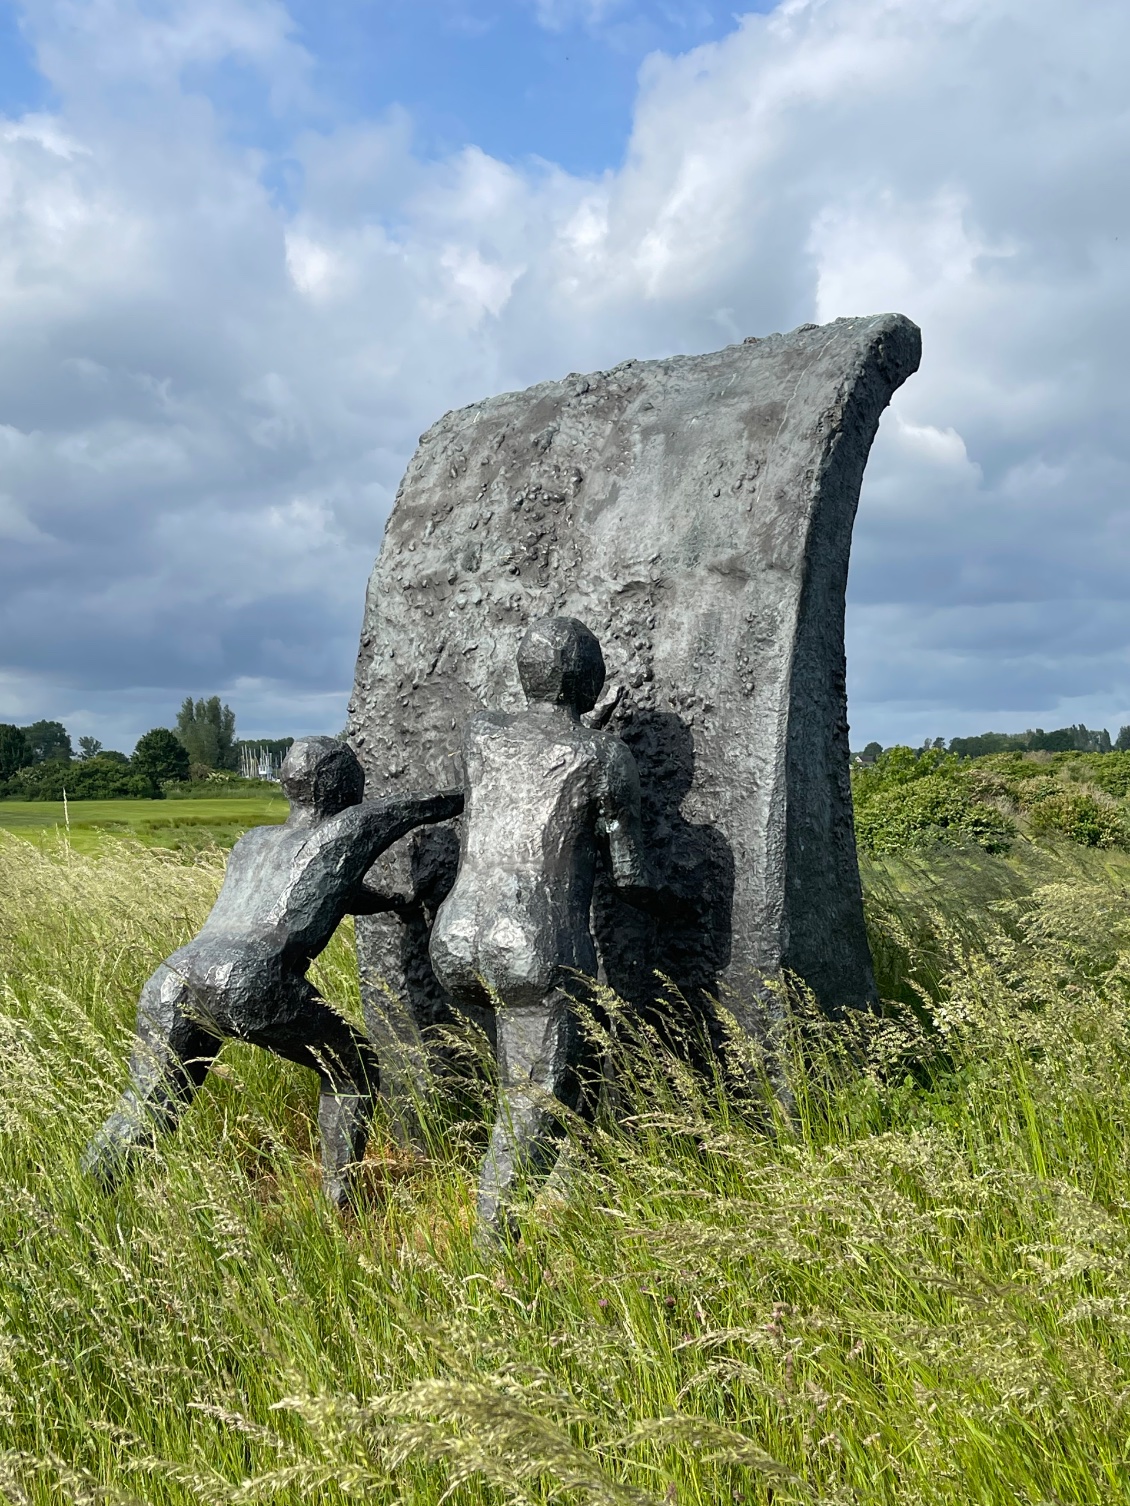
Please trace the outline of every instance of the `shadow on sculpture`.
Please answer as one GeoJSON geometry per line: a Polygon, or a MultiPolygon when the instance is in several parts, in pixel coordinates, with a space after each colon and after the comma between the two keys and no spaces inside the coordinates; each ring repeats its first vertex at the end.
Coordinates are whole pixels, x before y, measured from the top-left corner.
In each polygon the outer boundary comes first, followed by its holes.
{"type": "Polygon", "coordinates": [[[534,621],[519,646],[517,661],[528,709],[515,715],[486,711],[471,718],[462,734],[466,801],[458,876],[435,921],[430,948],[434,975],[461,1008],[494,1008],[499,1082],[498,1112],[478,1184],[479,1235],[489,1241],[506,1225],[506,1204],[522,1174],[544,1175],[555,1161],[560,1143],[562,1109],[583,1110],[585,1038],[575,1006],[587,997],[586,981],[597,977],[597,955],[589,924],[594,882],[600,855],[615,890],[635,904],[663,907],[664,895],[655,891],[641,836],[639,776],[630,750],[617,736],[581,723],[600,695],[606,673],[600,647],[592,632],[572,618],[534,621]]]}
{"type": "Polygon", "coordinates": [[[603,870],[598,876],[593,907],[593,922],[604,978],[615,993],[633,1006],[639,1017],[653,1025],[667,1043],[701,1061],[710,1060],[719,1043],[715,1004],[731,954],[735,866],[731,847],[716,826],[688,822],[680,808],[695,779],[694,733],[676,713],[646,711],[630,716],[619,729],[621,739],[634,755],[640,778],[642,835],[654,876],[678,901],[660,920],[623,901],[603,870]],[[675,990],[674,999],[662,980],[668,980],[675,990]]]}
{"type": "MultiPolygon", "coordinates": [[[[413,899],[411,905],[398,913],[405,925],[400,940],[400,952],[407,994],[413,1019],[423,1028],[445,1027],[454,1023],[450,1000],[435,976],[429,954],[430,937],[439,909],[454,885],[458,871],[460,842],[458,832],[450,826],[416,834],[411,841],[410,870],[413,899]]],[[[487,1011],[476,1011],[476,1022],[480,1024],[487,1011]]],[[[431,1054],[437,1054],[433,1041],[431,1054]]]]}
{"type": "Polygon", "coordinates": [[[249,830],[232,848],[218,900],[197,936],[162,963],[141,991],[129,1087],[85,1152],[84,1167],[110,1188],[124,1175],[137,1151],[161,1130],[171,1131],[201,1085],[225,1038],[256,1044],[318,1073],[321,1085],[319,1112],[325,1194],[340,1207],[349,1201],[352,1169],[363,1155],[380,1072],[371,1044],[322,1000],[305,976],[311,961],[324,949],[344,915],[380,909],[382,901],[362,886],[364,875],[378,854],[418,825],[448,819],[462,809],[462,791],[362,802],[363,773],[352,750],[334,738],[314,737],[295,742],[283,763],[280,782],[292,805],[286,824],[249,830]]]}

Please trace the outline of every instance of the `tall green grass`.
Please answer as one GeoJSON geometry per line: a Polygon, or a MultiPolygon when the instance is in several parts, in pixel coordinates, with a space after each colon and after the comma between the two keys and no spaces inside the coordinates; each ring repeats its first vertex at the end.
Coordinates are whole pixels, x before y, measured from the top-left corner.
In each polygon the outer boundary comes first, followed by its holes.
{"type": "MultiPolygon", "coordinates": [[[[727,1082],[705,1082],[612,1011],[610,1102],[594,1127],[572,1126],[567,1180],[520,1209],[521,1238],[489,1264],[472,1247],[473,1181],[486,1115],[436,1088],[428,1155],[407,1155],[377,1126],[359,1215],[341,1220],[318,1197],[312,1079],[263,1053],[230,1047],[182,1126],[117,1197],[100,1196],[78,1173],[80,1148],[120,1090],[137,990],[155,963],[198,926],[216,890],[222,862],[109,843],[90,855],[0,837],[0,1179],[0,1488],[10,1502],[315,1502],[840,1503],[1105,1503],[1129,1498],[1130,1308],[1130,916],[1115,856],[1026,849],[1009,858],[923,855],[868,867],[869,920],[886,993],[901,1003],[884,1018],[828,1024],[795,998],[774,1048],[788,1078],[787,1113],[766,1085],[780,1075],[736,1041],[727,1082]]],[[[321,961],[320,986],[348,1014],[357,1009],[355,968],[344,933],[321,961]]]]}

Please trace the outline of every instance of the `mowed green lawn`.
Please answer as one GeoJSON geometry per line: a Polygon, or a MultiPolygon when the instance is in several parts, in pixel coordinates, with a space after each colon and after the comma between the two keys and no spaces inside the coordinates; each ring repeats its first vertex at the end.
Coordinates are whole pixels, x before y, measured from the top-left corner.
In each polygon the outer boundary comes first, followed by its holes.
{"type": "Polygon", "coordinates": [[[255,825],[278,824],[285,820],[290,806],[283,797],[264,796],[189,800],[135,800],[71,801],[66,812],[62,802],[36,802],[0,801],[0,829],[33,839],[68,833],[73,846],[84,851],[94,850],[107,835],[133,838],[149,846],[196,850],[213,844],[229,848],[245,830],[255,825]]]}

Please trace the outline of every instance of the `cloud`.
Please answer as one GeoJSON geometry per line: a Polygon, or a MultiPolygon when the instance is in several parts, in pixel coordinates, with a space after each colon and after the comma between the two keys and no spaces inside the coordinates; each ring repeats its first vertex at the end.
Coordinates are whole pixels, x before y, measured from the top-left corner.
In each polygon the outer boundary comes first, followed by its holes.
{"type": "Polygon", "coordinates": [[[534,0],[534,11],[538,24],[551,31],[560,31],[571,25],[579,24],[591,27],[598,25],[623,8],[625,0],[534,0]]]}
{"type": "MultiPolygon", "coordinates": [[[[786,0],[768,15],[746,15],[722,41],[645,63],[623,166],[586,179],[544,163],[504,164],[472,144],[435,160],[419,154],[404,110],[339,123],[282,3],[200,0],[28,0],[26,27],[59,105],[0,126],[0,719],[59,714],[119,745],[172,713],[184,693],[228,692],[248,731],[332,730],[342,719],[365,583],[395,487],[419,431],[447,407],[564,372],[718,344],[811,320],[898,307],[923,325],[925,361],[884,421],[865,486],[852,571],[849,656],[853,737],[887,740],[1040,723],[1130,721],[1125,350],[1130,206],[1121,188],[1130,134],[1120,61],[1130,40],[1130,15],[1113,0],[1067,11],[1050,0],[786,0]],[[228,109],[233,68],[259,125],[228,109]]],[[[542,19],[599,21],[587,4],[542,19]]]]}
{"type": "Polygon", "coordinates": [[[276,105],[308,98],[306,82],[311,60],[304,48],[294,40],[295,23],[281,0],[87,0],[33,0],[25,8],[43,72],[64,95],[71,109],[104,115],[108,105],[119,119],[131,117],[130,102],[149,115],[148,100],[161,104],[167,119],[186,98],[185,84],[206,77],[199,70],[234,64],[255,68],[276,105]],[[134,95],[133,101],[114,100],[111,92],[122,87],[134,95]],[[185,75],[191,69],[198,70],[193,79],[185,75]]]}

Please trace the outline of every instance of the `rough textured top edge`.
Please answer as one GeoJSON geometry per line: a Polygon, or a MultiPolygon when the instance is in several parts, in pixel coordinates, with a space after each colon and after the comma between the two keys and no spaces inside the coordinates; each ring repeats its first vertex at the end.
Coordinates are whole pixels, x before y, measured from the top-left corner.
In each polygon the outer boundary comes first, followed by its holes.
{"type": "Polygon", "coordinates": [[[667,356],[643,359],[629,358],[610,368],[586,372],[571,372],[559,378],[547,379],[524,388],[513,388],[448,410],[420,435],[419,444],[423,445],[452,420],[520,396],[533,398],[570,383],[598,383],[620,372],[677,367],[688,362],[706,359],[751,345],[764,348],[812,332],[823,333],[843,326],[871,327],[875,339],[888,334],[902,337],[898,364],[889,374],[893,387],[899,386],[918,369],[921,358],[921,331],[913,321],[899,313],[887,312],[868,316],[842,316],[823,325],[806,322],[789,331],[775,332],[762,336],[751,335],[716,350],[704,352],[678,352],[667,356]]]}

